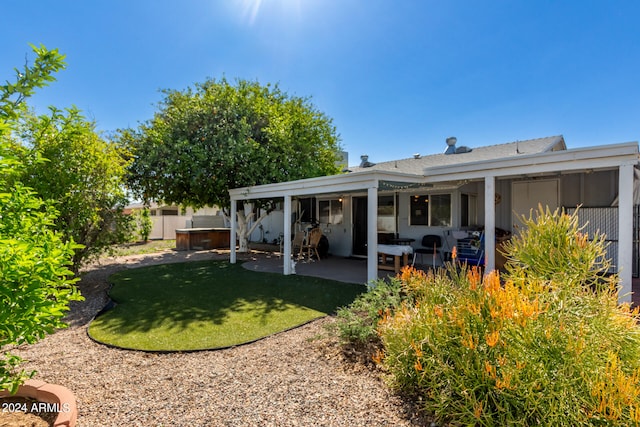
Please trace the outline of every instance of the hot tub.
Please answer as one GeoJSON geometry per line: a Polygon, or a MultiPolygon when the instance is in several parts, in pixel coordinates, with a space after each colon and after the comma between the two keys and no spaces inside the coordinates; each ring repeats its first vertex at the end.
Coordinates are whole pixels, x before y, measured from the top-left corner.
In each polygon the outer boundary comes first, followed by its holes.
{"type": "Polygon", "coordinates": [[[176,250],[205,250],[217,248],[229,248],[230,244],[230,228],[188,228],[186,229],[176,229],[176,250]]]}

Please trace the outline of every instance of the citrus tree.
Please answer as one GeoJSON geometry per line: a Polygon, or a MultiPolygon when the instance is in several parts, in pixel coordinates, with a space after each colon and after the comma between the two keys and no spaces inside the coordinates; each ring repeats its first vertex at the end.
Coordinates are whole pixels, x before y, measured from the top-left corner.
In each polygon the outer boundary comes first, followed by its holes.
{"type": "Polygon", "coordinates": [[[75,241],[83,246],[74,251],[73,266],[75,272],[85,262],[115,244],[129,241],[132,230],[132,218],[122,213],[128,201],[124,182],[126,171],[125,153],[119,146],[106,140],[96,131],[94,123],[86,119],[78,109],[74,107],[63,110],[50,106],[47,114],[37,116],[26,112],[20,123],[17,143],[22,149],[23,167],[20,180],[35,191],[42,198],[51,201],[59,212],[54,228],[64,236],[65,241],[75,241]]]}
{"type": "MultiPolygon", "coordinates": [[[[230,208],[229,189],[307,178],[337,173],[338,136],[330,118],[321,112],[307,99],[288,95],[276,86],[262,86],[256,82],[240,80],[233,84],[224,79],[219,81],[209,80],[183,91],[164,91],[165,97],[153,119],[135,129],[120,131],[120,142],[134,153],[129,169],[129,185],[142,200],[152,199],[197,208],[208,205],[230,208]]],[[[247,251],[248,236],[252,230],[247,227],[248,220],[243,209],[238,209],[240,251],[247,251]]],[[[257,226],[261,217],[252,226],[257,226]]]]}

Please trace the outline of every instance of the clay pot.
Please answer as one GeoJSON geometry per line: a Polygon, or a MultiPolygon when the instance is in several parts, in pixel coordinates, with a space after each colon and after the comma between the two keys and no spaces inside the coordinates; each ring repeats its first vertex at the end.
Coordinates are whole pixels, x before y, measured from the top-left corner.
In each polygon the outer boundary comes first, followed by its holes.
{"type": "MultiPolygon", "coordinates": [[[[39,380],[27,380],[18,390],[14,396],[25,397],[33,399],[46,405],[48,410],[59,413],[54,423],[54,427],[75,427],[78,413],[75,397],[71,391],[65,387],[53,384],[49,384],[39,380]]],[[[7,390],[0,392],[0,398],[12,396],[7,390]]]]}

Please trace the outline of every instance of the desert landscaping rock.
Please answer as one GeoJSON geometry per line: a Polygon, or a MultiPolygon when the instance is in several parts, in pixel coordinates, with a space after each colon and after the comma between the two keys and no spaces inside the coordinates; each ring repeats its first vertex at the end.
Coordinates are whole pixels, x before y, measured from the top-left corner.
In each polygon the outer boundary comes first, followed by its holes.
{"type": "MultiPolygon", "coordinates": [[[[411,426],[428,424],[416,414],[415,408],[391,393],[383,381],[381,372],[345,361],[335,339],[330,337],[325,327],[333,318],[321,319],[296,329],[278,334],[248,345],[217,351],[156,354],[115,349],[93,342],[87,335],[87,324],[107,302],[108,276],[121,269],[166,262],[176,262],[229,257],[222,251],[181,252],[167,251],[160,254],[105,259],[86,269],[78,286],[87,300],[74,304],[68,318],[71,326],[52,335],[33,345],[20,347],[13,352],[30,361],[24,367],[38,370],[37,379],[66,386],[75,394],[79,411],[78,426],[294,426],[298,425],[343,426],[411,426]]],[[[244,257],[268,256],[255,253],[244,257]]]]}

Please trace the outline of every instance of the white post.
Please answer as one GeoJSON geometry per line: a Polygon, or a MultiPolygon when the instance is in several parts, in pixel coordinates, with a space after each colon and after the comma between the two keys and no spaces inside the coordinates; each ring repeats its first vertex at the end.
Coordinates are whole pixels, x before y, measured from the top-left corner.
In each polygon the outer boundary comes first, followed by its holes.
{"type": "Polygon", "coordinates": [[[485,218],[484,234],[485,244],[484,248],[485,254],[485,273],[495,270],[495,188],[495,176],[485,176],[485,210],[484,214],[485,218]]]}
{"type": "Polygon", "coordinates": [[[621,288],[619,294],[619,302],[632,302],[632,281],[633,225],[633,197],[634,175],[634,165],[621,165],[619,168],[619,199],[618,214],[619,218],[618,237],[618,261],[617,270],[621,283],[621,288]]]}
{"type": "Polygon", "coordinates": [[[291,226],[292,202],[290,194],[284,197],[284,241],[283,248],[284,252],[283,257],[283,275],[289,275],[293,272],[291,266],[292,260],[291,253],[292,249],[291,226]]]}
{"type": "Polygon", "coordinates": [[[237,260],[236,254],[237,226],[237,200],[231,197],[230,227],[230,263],[235,264],[237,260]]]}
{"type": "Polygon", "coordinates": [[[374,186],[370,187],[368,190],[367,215],[367,281],[370,282],[378,279],[378,248],[377,237],[378,203],[378,194],[377,181],[374,186]]]}

